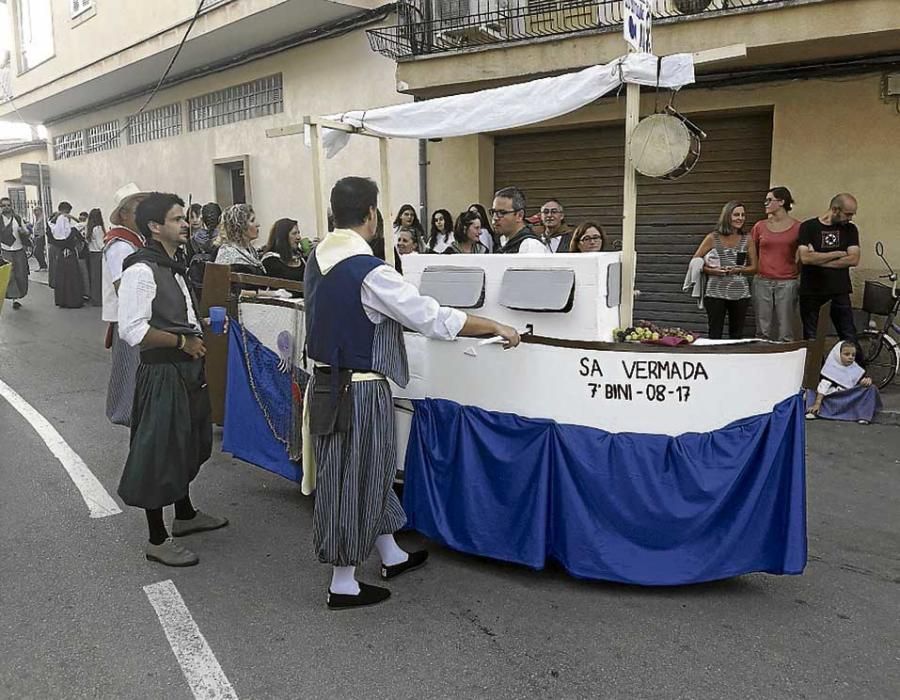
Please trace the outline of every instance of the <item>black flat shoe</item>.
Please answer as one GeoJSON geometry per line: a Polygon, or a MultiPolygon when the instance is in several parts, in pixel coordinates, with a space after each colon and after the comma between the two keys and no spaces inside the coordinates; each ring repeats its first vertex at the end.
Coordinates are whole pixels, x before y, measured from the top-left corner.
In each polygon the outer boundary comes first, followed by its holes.
{"type": "Polygon", "coordinates": [[[339,594],[333,593],[329,590],[327,598],[327,607],[332,610],[347,609],[375,605],[384,601],[390,597],[391,593],[388,589],[370,585],[360,582],[360,593],[356,595],[339,594]]]}
{"type": "Polygon", "coordinates": [[[427,550],[420,550],[420,551],[408,553],[408,558],[406,562],[391,566],[382,565],[381,570],[381,575],[382,579],[387,580],[409,571],[417,569],[423,566],[426,562],[429,554],[427,550]]]}

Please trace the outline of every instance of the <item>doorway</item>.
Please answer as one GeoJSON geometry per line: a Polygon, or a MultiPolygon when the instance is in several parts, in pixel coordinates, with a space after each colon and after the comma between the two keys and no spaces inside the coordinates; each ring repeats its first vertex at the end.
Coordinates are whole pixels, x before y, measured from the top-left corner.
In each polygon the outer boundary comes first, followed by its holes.
{"type": "Polygon", "coordinates": [[[216,159],[213,162],[214,169],[215,201],[224,208],[236,204],[251,202],[251,193],[249,159],[249,155],[242,155],[228,158],[216,159]]]}

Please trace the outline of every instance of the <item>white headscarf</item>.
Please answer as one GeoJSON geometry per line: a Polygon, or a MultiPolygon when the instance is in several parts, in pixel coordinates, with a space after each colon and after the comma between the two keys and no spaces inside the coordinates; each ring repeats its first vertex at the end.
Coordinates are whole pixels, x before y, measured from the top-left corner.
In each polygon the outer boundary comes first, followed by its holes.
{"type": "Polygon", "coordinates": [[[845,389],[848,389],[856,386],[865,374],[865,370],[854,361],[851,365],[847,366],[842,363],[840,357],[842,347],[845,341],[839,341],[832,349],[828,356],[821,372],[821,376],[827,380],[845,389]]]}

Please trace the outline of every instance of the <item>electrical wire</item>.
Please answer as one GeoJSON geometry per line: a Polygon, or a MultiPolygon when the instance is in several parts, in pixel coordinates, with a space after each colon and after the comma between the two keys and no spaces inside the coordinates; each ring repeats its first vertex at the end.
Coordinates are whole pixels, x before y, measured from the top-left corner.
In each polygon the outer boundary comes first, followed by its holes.
{"type": "Polygon", "coordinates": [[[117,142],[121,135],[130,127],[134,120],[144,112],[158,92],[167,78],[183,48],[196,22],[200,15],[206,0],[200,0],[196,10],[166,68],[153,89],[139,109],[127,118],[124,124],[113,136],[109,136],[106,140],[92,146],[92,150],[103,150],[104,147],[111,143],[117,142]]]}

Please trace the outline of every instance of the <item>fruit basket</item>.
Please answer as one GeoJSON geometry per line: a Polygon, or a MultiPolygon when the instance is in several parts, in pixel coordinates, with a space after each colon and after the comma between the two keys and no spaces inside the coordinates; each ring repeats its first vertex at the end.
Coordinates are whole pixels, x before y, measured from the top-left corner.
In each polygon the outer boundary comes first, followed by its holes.
{"type": "Polygon", "coordinates": [[[623,329],[617,327],[613,332],[613,340],[620,342],[632,342],[673,346],[692,344],[696,338],[694,334],[677,327],[659,327],[649,321],[638,321],[635,326],[623,329]]]}

